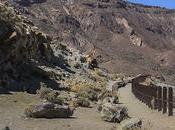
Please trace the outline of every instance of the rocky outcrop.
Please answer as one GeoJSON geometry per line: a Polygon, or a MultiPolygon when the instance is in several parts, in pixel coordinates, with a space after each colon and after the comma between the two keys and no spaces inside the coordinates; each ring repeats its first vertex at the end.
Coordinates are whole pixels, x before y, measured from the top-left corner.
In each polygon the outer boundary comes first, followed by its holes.
{"type": "Polygon", "coordinates": [[[53,57],[53,53],[50,46],[51,38],[46,35],[38,30],[37,27],[34,26],[31,21],[27,20],[26,18],[19,15],[13,9],[2,4],[0,4],[0,27],[1,25],[0,32],[1,38],[0,59],[0,72],[1,74],[0,79],[0,83],[2,87],[11,88],[12,84],[13,86],[12,90],[13,89],[17,88],[19,84],[18,81],[22,81],[21,79],[27,74],[27,70],[25,75],[23,72],[24,71],[26,66],[29,69],[37,64],[44,64],[47,62],[51,62],[51,61],[53,57]]]}
{"type": "Polygon", "coordinates": [[[140,130],[142,127],[142,121],[140,119],[136,118],[131,118],[126,120],[125,120],[121,122],[119,126],[118,125],[117,130],[140,130]]]}
{"type": "Polygon", "coordinates": [[[44,102],[46,103],[43,103],[31,106],[25,110],[25,113],[27,117],[38,118],[67,118],[73,115],[73,109],[71,109],[71,108],[67,106],[63,106],[55,104],[48,102],[44,102]]]}
{"type": "MultiPolygon", "coordinates": [[[[174,52],[174,36],[175,32],[174,15],[174,10],[150,6],[135,4],[122,0],[103,0],[87,1],[89,0],[63,1],[58,2],[55,0],[50,1],[41,0],[37,1],[29,0],[30,6],[25,6],[25,5],[13,0],[7,0],[7,3],[14,6],[19,11],[29,18],[45,32],[53,36],[53,37],[61,42],[78,49],[82,52],[86,54],[90,53],[94,49],[95,53],[92,57],[92,59],[100,57],[99,67],[102,67],[112,72],[117,72],[136,75],[141,72],[160,73],[170,77],[166,78],[174,83],[174,63],[173,61],[174,53],[170,54],[167,56],[162,56],[162,52],[166,54],[170,51],[174,52]],[[154,57],[160,57],[158,59],[154,57]]],[[[24,3],[26,1],[20,0],[24,3]]]]}
{"type": "Polygon", "coordinates": [[[102,105],[102,108],[100,113],[101,113],[102,120],[109,122],[115,122],[119,123],[128,117],[127,108],[123,106],[109,103],[106,103],[102,105]]]}
{"type": "Polygon", "coordinates": [[[139,47],[143,46],[143,42],[141,38],[142,37],[140,37],[136,34],[134,29],[129,25],[128,21],[124,18],[116,18],[116,21],[119,25],[124,27],[127,33],[127,34],[130,38],[131,45],[132,44],[137,46],[141,46],[139,47]]]}

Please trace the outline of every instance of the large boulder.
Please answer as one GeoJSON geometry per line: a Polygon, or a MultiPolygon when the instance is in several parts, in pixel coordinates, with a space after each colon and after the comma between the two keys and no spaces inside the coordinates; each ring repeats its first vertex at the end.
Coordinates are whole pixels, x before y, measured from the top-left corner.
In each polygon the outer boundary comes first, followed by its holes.
{"type": "Polygon", "coordinates": [[[115,104],[107,103],[103,105],[101,109],[101,114],[102,120],[109,122],[115,122],[119,123],[128,117],[127,108],[121,105],[117,104],[115,104]]]}
{"type": "Polygon", "coordinates": [[[118,104],[119,102],[118,97],[116,96],[112,97],[107,97],[102,100],[100,100],[97,102],[98,106],[97,108],[99,112],[100,111],[101,111],[104,105],[104,104],[109,103],[114,104],[118,104]]]}
{"type": "Polygon", "coordinates": [[[120,123],[119,127],[117,127],[117,130],[140,130],[142,126],[142,121],[138,118],[133,118],[125,120],[120,123]]]}
{"type": "Polygon", "coordinates": [[[25,110],[25,113],[27,117],[38,118],[67,118],[73,115],[73,109],[72,109],[68,106],[60,105],[48,102],[44,102],[46,103],[43,103],[31,106],[25,110]]]}

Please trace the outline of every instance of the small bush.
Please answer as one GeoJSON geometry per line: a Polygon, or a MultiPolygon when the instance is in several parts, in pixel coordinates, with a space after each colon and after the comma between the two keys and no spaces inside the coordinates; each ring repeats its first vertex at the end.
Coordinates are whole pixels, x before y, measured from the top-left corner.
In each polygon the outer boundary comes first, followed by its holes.
{"type": "Polygon", "coordinates": [[[60,105],[64,103],[64,98],[58,96],[61,95],[57,92],[53,90],[46,87],[41,87],[41,89],[37,91],[37,94],[41,97],[39,98],[44,99],[48,101],[53,103],[60,104],[60,105]]]}
{"type": "Polygon", "coordinates": [[[38,90],[37,91],[38,96],[39,95],[41,99],[46,99],[47,95],[52,92],[52,89],[50,89],[46,87],[42,87],[38,90]]]}
{"type": "Polygon", "coordinates": [[[87,98],[81,97],[78,98],[74,100],[70,103],[70,106],[77,107],[90,107],[90,102],[87,98]]]}
{"type": "Polygon", "coordinates": [[[46,100],[53,103],[62,105],[64,102],[64,98],[62,98],[57,95],[60,95],[55,92],[52,92],[48,94],[45,98],[46,100]]]}
{"type": "Polygon", "coordinates": [[[31,117],[31,113],[33,112],[33,107],[35,106],[31,105],[25,109],[24,112],[26,116],[27,117],[31,117]]]}
{"type": "Polygon", "coordinates": [[[112,97],[112,93],[109,91],[105,89],[104,88],[98,96],[98,99],[102,100],[106,98],[107,97],[112,97]]]}
{"type": "Polygon", "coordinates": [[[71,79],[69,80],[66,81],[66,82],[68,85],[70,89],[70,91],[75,92],[85,91],[86,90],[90,88],[94,88],[95,86],[96,85],[92,83],[94,82],[80,81],[82,80],[73,79],[75,80],[71,79]]]}
{"type": "Polygon", "coordinates": [[[98,99],[98,97],[97,92],[91,89],[90,90],[84,91],[79,92],[77,95],[79,97],[86,98],[92,101],[97,101],[98,99]]]}

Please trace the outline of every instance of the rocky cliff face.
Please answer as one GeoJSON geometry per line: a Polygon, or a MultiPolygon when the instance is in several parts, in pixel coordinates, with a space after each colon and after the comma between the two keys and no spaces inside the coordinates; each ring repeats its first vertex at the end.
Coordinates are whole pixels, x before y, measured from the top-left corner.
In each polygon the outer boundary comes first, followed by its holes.
{"type": "Polygon", "coordinates": [[[0,4],[0,38],[1,42],[0,53],[0,93],[4,93],[6,91],[26,91],[30,93],[36,93],[36,90],[43,86],[51,88],[59,91],[64,90],[69,90],[79,92],[80,89],[96,88],[101,89],[105,86],[109,79],[115,75],[110,75],[104,72],[97,68],[93,70],[93,64],[90,70],[88,66],[91,64],[87,62],[87,58],[80,54],[78,50],[68,47],[64,45],[57,39],[53,39],[44,33],[39,30],[31,21],[24,17],[16,10],[11,7],[5,6],[4,4],[0,4]]]}
{"type": "Polygon", "coordinates": [[[174,57],[175,45],[174,41],[175,37],[175,31],[174,33],[175,26],[174,22],[175,18],[175,11],[163,8],[134,4],[120,0],[98,0],[94,1],[90,0],[81,0],[59,1],[53,0],[36,2],[28,0],[28,4],[24,4],[22,0],[17,1],[11,0],[7,0],[6,2],[14,6],[18,10],[33,21],[37,25],[46,33],[50,34],[54,39],[67,44],[78,49],[90,57],[96,57],[100,63],[101,66],[109,70],[117,72],[123,72],[129,74],[147,73],[162,74],[169,77],[166,79],[174,79],[174,61],[172,57],[174,57]]]}
{"type": "Polygon", "coordinates": [[[71,71],[71,65],[68,64],[68,57],[81,57],[80,55],[76,56],[74,53],[69,51],[69,49],[66,49],[66,46],[62,45],[58,42],[54,42],[50,37],[43,33],[30,21],[27,18],[23,17],[16,11],[13,8],[0,4],[0,38],[1,42],[0,53],[0,74],[1,72],[0,79],[0,89],[10,90],[17,91],[23,91],[34,92],[40,87],[40,83],[43,82],[50,87],[55,87],[55,89],[59,89],[60,85],[60,80],[66,76],[69,76],[74,71],[71,71]]]}
{"type": "Polygon", "coordinates": [[[52,55],[53,55],[49,44],[51,39],[44,34],[39,31],[32,23],[25,18],[21,16],[16,14],[16,13],[13,9],[9,7],[9,8],[1,4],[0,7],[0,27],[1,25],[0,32],[1,43],[0,54],[0,70],[1,74],[0,81],[1,86],[5,86],[13,89],[20,88],[20,83],[18,83],[18,80],[22,80],[25,82],[23,78],[23,76],[27,76],[28,71],[30,71],[30,67],[38,62],[39,63],[44,63],[52,60],[52,55]]]}

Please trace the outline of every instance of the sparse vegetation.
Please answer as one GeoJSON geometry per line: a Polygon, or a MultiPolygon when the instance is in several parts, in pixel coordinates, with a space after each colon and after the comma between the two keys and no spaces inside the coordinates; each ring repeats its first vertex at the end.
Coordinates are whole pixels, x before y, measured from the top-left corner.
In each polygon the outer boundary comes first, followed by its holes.
{"type": "MultiPolygon", "coordinates": [[[[142,115],[141,104],[137,103],[135,98],[131,97],[130,83],[134,80],[124,74],[140,73],[149,71],[151,73],[160,72],[170,77],[174,76],[174,43],[173,45],[174,34],[173,30],[175,30],[171,14],[173,11],[161,8],[147,7],[131,4],[121,0],[117,1],[104,0],[92,1],[70,0],[66,1],[46,0],[23,0],[19,1],[11,0],[7,0],[5,5],[0,3],[0,42],[1,40],[0,55],[0,125],[8,124],[3,130],[17,129],[21,130],[36,129],[46,130],[51,129],[70,129],[74,130],[85,129],[103,129],[108,130],[114,125],[119,126],[124,121],[130,118],[130,114],[126,107],[131,108],[132,115],[142,115]],[[47,119],[27,119],[29,118],[49,118],[47,119]],[[117,124],[104,123],[103,121],[117,123],[117,124]],[[39,26],[39,28],[35,26],[32,21],[39,26]],[[165,19],[163,16],[169,12],[165,19]],[[131,107],[127,104],[134,103],[131,107]],[[98,106],[99,113],[95,110],[98,106]],[[41,28],[45,33],[42,32],[38,29],[41,28]],[[115,72],[122,72],[117,75],[115,72]],[[30,20],[20,14],[30,18],[30,20]],[[71,118],[67,120],[61,118],[71,118]],[[8,6],[14,6],[14,9],[8,6]],[[25,113],[26,117],[28,118],[23,118],[25,113]],[[48,120],[51,118],[56,118],[52,120],[48,120]],[[161,56],[164,51],[165,55],[161,56]],[[109,74],[108,71],[114,72],[109,74]],[[71,48],[66,45],[71,45],[71,48]]],[[[151,124],[141,127],[143,121],[139,120],[130,120],[124,125],[128,128],[123,130],[152,130],[151,124]]],[[[144,111],[143,118],[149,115],[154,118],[152,112],[144,111]]],[[[144,84],[152,84],[153,80],[148,78],[144,84]]],[[[167,120],[165,117],[165,124],[167,120]]]]}
{"type": "Polygon", "coordinates": [[[86,98],[92,101],[97,101],[98,99],[98,95],[96,91],[92,89],[88,89],[90,90],[82,91],[81,91],[77,93],[77,97],[79,97],[86,98]]]}
{"type": "Polygon", "coordinates": [[[41,99],[44,99],[48,101],[53,103],[60,104],[60,105],[64,103],[65,99],[61,97],[59,97],[59,93],[49,88],[45,87],[41,87],[41,89],[37,91],[37,92],[41,99]]]}
{"type": "Polygon", "coordinates": [[[87,98],[81,97],[79,97],[71,102],[73,103],[72,106],[77,107],[90,107],[90,102],[87,98]]]}
{"type": "Polygon", "coordinates": [[[90,71],[89,75],[88,73],[87,75],[89,76],[84,78],[86,79],[80,78],[71,78],[64,81],[64,83],[68,85],[70,89],[70,91],[76,92],[85,91],[91,90],[98,91],[103,90],[101,89],[105,87],[108,80],[107,77],[105,77],[101,75],[98,74],[100,74],[99,71],[90,71]]]}

